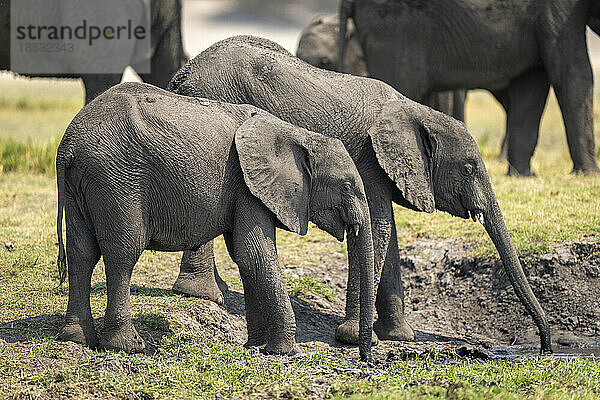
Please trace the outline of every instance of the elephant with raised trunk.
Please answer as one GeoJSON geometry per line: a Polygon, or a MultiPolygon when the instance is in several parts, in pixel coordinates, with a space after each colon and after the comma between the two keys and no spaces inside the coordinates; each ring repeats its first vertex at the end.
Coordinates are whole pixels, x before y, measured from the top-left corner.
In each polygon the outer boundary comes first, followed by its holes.
{"type": "Polygon", "coordinates": [[[59,267],[62,282],[68,274],[69,298],[65,321],[58,337],[90,346],[136,352],[144,350],[144,343],[131,323],[129,286],[133,268],[144,249],[164,251],[194,250],[223,233],[231,257],[239,268],[244,288],[249,346],[265,345],[266,353],[290,354],[296,352],[294,315],[277,260],[276,227],[306,235],[309,220],[341,241],[348,231],[347,239],[356,250],[349,256],[360,268],[360,354],[362,359],[370,359],[373,310],[373,250],[368,206],[361,177],[341,142],[294,126],[250,105],[236,105],[180,96],[146,84],[128,83],[112,88],[83,108],[68,127],[57,151],[59,267]],[[98,337],[94,329],[90,306],[90,282],[93,269],[102,255],[105,264],[108,299],[102,334],[98,337]],[[62,236],[63,208],[66,222],[66,262],[62,236]]]}
{"type": "MultiPolygon", "coordinates": [[[[355,32],[355,28],[351,19],[347,21],[346,34],[344,40],[344,58],[341,64],[338,59],[339,53],[339,17],[334,15],[315,17],[301,33],[296,52],[297,57],[317,67],[351,74],[359,76],[369,77],[363,50],[355,32]]],[[[452,116],[460,121],[464,121],[464,108],[466,96],[466,90],[449,91],[432,93],[424,103],[435,109],[452,116]]],[[[388,66],[393,69],[393,64],[388,66]]]]}
{"type": "MultiPolygon", "coordinates": [[[[424,101],[431,92],[461,88],[490,90],[502,104],[507,114],[507,155],[510,174],[532,175],[530,162],[537,144],[540,121],[551,84],[554,89],[563,117],[574,173],[595,174],[600,172],[596,163],[593,121],[593,77],[586,44],[586,24],[597,30],[600,8],[598,0],[435,0],[425,1],[403,0],[341,0],[339,42],[345,43],[345,26],[347,18],[352,18],[358,39],[364,51],[368,70],[372,77],[385,81],[407,96],[418,101],[424,101]]],[[[344,49],[342,44],[341,55],[343,60],[344,49]]]]}
{"type": "MultiPolygon", "coordinates": [[[[540,332],[542,352],[551,352],[550,332],[546,317],[527,281],[506,227],[482,159],[475,142],[461,122],[409,99],[382,81],[319,69],[300,60],[275,43],[265,39],[241,35],[218,42],[186,64],[174,77],[167,88],[177,93],[257,106],[293,124],[342,141],[355,163],[364,183],[370,212],[375,256],[375,275],[380,278],[376,296],[377,320],[373,327],[380,339],[409,340],[415,337],[404,316],[404,301],[397,238],[392,201],[416,211],[432,212],[437,209],[462,218],[472,218],[481,222],[495,245],[516,293],[534,320],[540,332]]],[[[350,258],[345,322],[337,328],[336,336],[344,342],[356,342],[359,320],[358,296],[359,266],[350,258]]],[[[185,274],[198,270],[213,277],[213,265],[187,265],[185,274]]],[[[204,259],[212,259],[212,245],[207,245],[197,250],[204,254],[204,259]]],[[[348,242],[348,251],[352,255],[354,243],[348,242]]]]}

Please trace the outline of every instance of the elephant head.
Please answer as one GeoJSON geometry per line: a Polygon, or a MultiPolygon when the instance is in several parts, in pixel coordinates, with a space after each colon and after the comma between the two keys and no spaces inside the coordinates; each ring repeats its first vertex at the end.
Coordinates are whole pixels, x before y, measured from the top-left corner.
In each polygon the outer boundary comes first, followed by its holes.
{"type": "Polygon", "coordinates": [[[373,252],[369,212],[362,180],[352,160],[341,142],[294,126],[269,115],[262,113],[251,118],[241,125],[235,136],[235,143],[245,182],[253,195],[260,199],[273,213],[283,228],[302,235],[306,234],[309,220],[342,242],[347,231],[348,241],[353,241],[358,251],[353,253],[356,265],[360,265],[360,338],[359,342],[361,358],[366,359],[370,358],[374,295],[373,252]]]}
{"type": "Polygon", "coordinates": [[[483,161],[476,144],[462,123],[448,116],[405,98],[386,102],[369,132],[378,162],[395,184],[395,201],[412,209],[431,213],[437,209],[462,218],[471,218],[482,223],[500,255],[504,267],[516,293],[534,320],[539,330],[542,353],[551,352],[551,342],[548,322],[543,311],[529,285],[519,261],[494,193],[483,161]]]}
{"type": "Polygon", "coordinates": [[[337,18],[326,16],[314,18],[307,27],[303,31],[299,40],[296,53],[297,57],[312,65],[329,70],[335,70],[338,65],[337,57],[338,55],[338,33],[339,27],[337,24],[337,18]]]}
{"type": "Polygon", "coordinates": [[[314,66],[325,69],[347,73],[354,75],[367,77],[368,73],[362,48],[355,33],[355,28],[351,19],[347,21],[346,34],[344,43],[345,49],[344,64],[340,67],[338,60],[339,52],[338,36],[339,34],[339,18],[336,16],[322,16],[313,20],[303,31],[300,37],[296,53],[297,57],[306,62],[314,66]]]}

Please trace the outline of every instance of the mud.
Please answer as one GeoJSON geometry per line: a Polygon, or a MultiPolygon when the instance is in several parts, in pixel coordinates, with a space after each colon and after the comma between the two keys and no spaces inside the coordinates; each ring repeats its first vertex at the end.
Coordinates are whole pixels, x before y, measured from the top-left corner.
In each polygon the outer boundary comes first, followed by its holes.
{"type": "MultiPolygon", "coordinates": [[[[411,343],[380,342],[374,349],[376,357],[381,361],[414,357],[423,358],[435,355],[438,360],[509,358],[520,356],[537,355],[539,344],[536,327],[515,294],[499,259],[472,257],[472,248],[459,239],[437,240],[420,240],[401,250],[405,290],[407,319],[416,331],[416,341],[411,343]]],[[[600,242],[577,242],[558,245],[548,254],[527,257],[521,260],[533,290],[545,311],[551,326],[555,352],[563,356],[576,355],[600,355],[600,242]]],[[[292,302],[297,322],[297,340],[302,351],[311,351],[316,349],[332,351],[351,357],[357,356],[356,348],[344,346],[334,339],[334,329],[342,320],[345,297],[345,282],[347,274],[344,256],[340,255],[327,265],[284,265],[284,273],[288,276],[310,275],[327,284],[334,294],[334,300],[329,301],[319,294],[310,294],[301,298],[293,296],[292,302]]],[[[201,330],[205,337],[236,346],[243,344],[246,339],[243,305],[243,294],[234,289],[227,295],[224,307],[206,303],[206,309],[183,314],[181,322],[187,320],[190,332],[201,330]]],[[[224,270],[225,274],[234,274],[235,270],[224,270]]]]}
{"type": "MultiPolygon", "coordinates": [[[[406,286],[407,318],[416,328],[501,344],[524,344],[537,341],[537,330],[516,296],[499,260],[468,257],[470,249],[458,239],[439,241],[420,241],[404,249],[402,256],[406,286]]],[[[560,346],[581,347],[597,341],[600,334],[600,243],[578,242],[556,246],[551,253],[522,259],[522,264],[533,290],[546,313],[551,326],[554,340],[560,346]]]]}

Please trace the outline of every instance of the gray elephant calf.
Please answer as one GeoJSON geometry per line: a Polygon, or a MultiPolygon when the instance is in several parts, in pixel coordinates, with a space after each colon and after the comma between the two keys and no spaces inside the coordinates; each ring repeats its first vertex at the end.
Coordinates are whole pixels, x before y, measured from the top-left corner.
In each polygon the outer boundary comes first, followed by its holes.
{"type": "Polygon", "coordinates": [[[295,319],[277,261],[275,227],[306,234],[309,219],[341,241],[348,230],[348,241],[360,249],[356,261],[362,265],[361,288],[361,359],[370,357],[373,303],[373,250],[367,202],[362,182],[357,170],[341,142],[294,126],[252,106],[228,104],[179,96],[146,84],[128,83],[112,88],[86,106],[69,125],[57,152],[59,267],[62,282],[68,274],[62,236],[63,206],[66,220],[66,254],[68,258],[69,299],[64,324],[58,338],[92,346],[136,352],[144,350],[144,343],[131,323],[129,283],[133,268],[144,249],[171,251],[194,249],[223,233],[228,250],[239,267],[245,293],[249,345],[265,345],[266,353],[295,353],[295,319]],[[105,262],[108,300],[103,330],[99,340],[94,329],[90,306],[90,282],[93,269],[102,254],[105,262]]]}

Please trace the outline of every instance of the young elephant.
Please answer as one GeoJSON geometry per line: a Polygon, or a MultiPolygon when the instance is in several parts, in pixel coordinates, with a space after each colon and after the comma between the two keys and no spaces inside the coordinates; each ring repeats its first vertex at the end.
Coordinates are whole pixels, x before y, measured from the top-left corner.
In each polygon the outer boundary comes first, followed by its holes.
{"type": "Polygon", "coordinates": [[[305,235],[309,219],[341,241],[348,230],[348,239],[358,250],[352,255],[361,267],[361,359],[370,357],[373,303],[373,252],[368,208],[362,182],[357,170],[342,143],[286,123],[263,111],[247,105],[235,105],[179,96],[146,84],[128,83],[112,88],[86,106],[69,125],[57,152],[59,267],[62,282],[67,272],[62,236],[63,206],[66,220],[66,253],[68,257],[69,298],[65,321],[58,338],[88,345],[134,352],[142,351],[145,345],[132,324],[130,316],[129,283],[133,268],[144,249],[171,251],[195,249],[223,233],[232,259],[238,264],[244,287],[249,345],[266,345],[266,353],[295,353],[295,319],[277,261],[275,227],[305,235]],[[105,262],[108,300],[103,331],[97,339],[90,308],[90,281],[93,269],[102,254],[105,262]]]}
{"type": "MultiPolygon", "coordinates": [[[[416,211],[432,212],[437,209],[459,217],[480,220],[496,247],[515,291],[539,329],[542,352],[551,352],[550,334],[548,322],[524,274],[504,221],[477,145],[462,123],[444,114],[412,101],[381,81],[318,69],[292,56],[277,44],[265,39],[248,36],[240,36],[224,40],[207,49],[185,65],[173,78],[167,88],[180,94],[206,97],[257,106],[295,125],[341,140],[352,157],[364,183],[369,205],[374,243],[376,277],[382,272],[376,299],[378,319],[374,327],[379,339],[410,340],[415,337],[403,314],[404,306],[399,256],[392,201],[416,211]]],[[[337,328],[336,336],[342,341],[353,342],[357,341],[358,319],[357,267],[350,258],[346,308],[346,321],[337,328]]],[[[213,270],[204,265],[186,265],[188,275],[195,270],[213,270]]],[[[199,249],[205,260],[209,259],[213,249],[208,245],[199,249]]],[[[348,252],[352,252],[353,243],[348,243],[348,252]]]]}
{"type": "Polygon", "coordinates": [[[338,58],[339,50],[338,40],[339,32],[339,17],[336,15],[329,15],[315,18],[305,27],[300,36],[296,53],[297,57],[317,67],[334,71],[336,70],[354,75],[367,77],[369,76],[363,51],[359,42],[355,35],[355,29],[352,20],[348,21],[347,31],[345,45],[344,62],[340,65],[338,58]]]}

